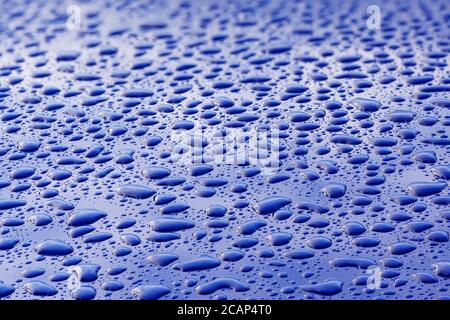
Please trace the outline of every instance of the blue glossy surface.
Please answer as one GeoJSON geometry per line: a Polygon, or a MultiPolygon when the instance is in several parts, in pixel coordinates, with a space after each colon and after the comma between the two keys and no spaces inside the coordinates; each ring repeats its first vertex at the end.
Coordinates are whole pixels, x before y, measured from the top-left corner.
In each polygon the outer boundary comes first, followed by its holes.
{"type": "Polygon", "coordinates": [[[0,266],[0,298],[13,299],[446,299],[450,297],[449,203],[450,149],[449,1],[237,1],[31,1],[1,1],[0,5],[0,266]],[[272,142],[242,161],[233,153],[264,130],[272,142]],[[368,5],[379,5],[382,28],[372,28],[368,5]]]}

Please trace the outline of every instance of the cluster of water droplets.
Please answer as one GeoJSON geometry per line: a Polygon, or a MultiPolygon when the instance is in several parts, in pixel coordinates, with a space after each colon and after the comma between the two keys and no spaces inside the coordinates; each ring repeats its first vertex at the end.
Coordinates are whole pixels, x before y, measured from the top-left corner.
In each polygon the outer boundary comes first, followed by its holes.
{"type": "Polygon", "coordinates": [[[366,8],[375,1],[267,1],[81,1],[68,13],[69,1],[31,1],[2,1],[0,28],[0,298],[11,299],[321,299],[329,297],[340,299],[437,299],[450,297],[449,205],[450,85],[448,54],[450,49],[448,1],[378,1],[382,16],[381,29],[368,29],[366,8]],[[236,130],[251,132],[257,128],[269,130],[278,137],[276,166],[270,172],[250,162],[232,163],[205,156],[201,161],[175,161],[173,154],[190,145],[197,156],[204,150],[229,153],[247,138],[219,145],[210,141],[236,130]],[[196,128],[212,133],[204,138],[190,135],[196,128]],[[182,132],[188,141],[176,141],[173,132],[182,132]]]}

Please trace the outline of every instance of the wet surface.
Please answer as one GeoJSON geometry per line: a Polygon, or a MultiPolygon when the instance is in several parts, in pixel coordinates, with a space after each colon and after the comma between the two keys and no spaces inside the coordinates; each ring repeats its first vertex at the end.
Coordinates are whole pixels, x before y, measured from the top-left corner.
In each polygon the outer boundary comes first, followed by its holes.
{"type": "Polygon", "coordinates": [[[446,1],[365,2],[361,1],[255,1],[246,5],[237,1],[99,1],[74,4],[63,1],[3,1],[0,10],[0,299],[444,299],[450,297],[449,205],[450,81],[448,62],[450,12],[446,1]],[[249,157],[239,158],[238,150],[263,130],[271,145],[249,150],[249,157]],[[374,28],[367,6],[377,4],[381,14],[381,29],[374,28]]]}

